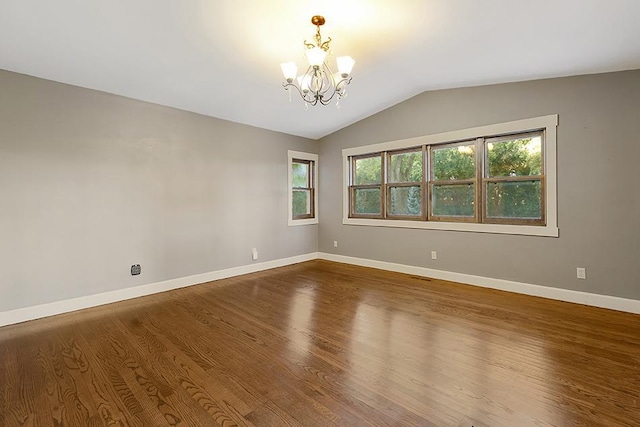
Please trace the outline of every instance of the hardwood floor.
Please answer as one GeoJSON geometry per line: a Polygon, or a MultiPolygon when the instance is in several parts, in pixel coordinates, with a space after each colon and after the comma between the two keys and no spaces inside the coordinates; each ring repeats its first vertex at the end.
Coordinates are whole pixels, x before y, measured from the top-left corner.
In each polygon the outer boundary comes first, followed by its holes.
{"type": "Polygon", "coordinates": [[[0,328],[0,426],[142,426],[321,425],[518,426],[640,426],[640,316],[318,260],[45,319],[0,328]]]}

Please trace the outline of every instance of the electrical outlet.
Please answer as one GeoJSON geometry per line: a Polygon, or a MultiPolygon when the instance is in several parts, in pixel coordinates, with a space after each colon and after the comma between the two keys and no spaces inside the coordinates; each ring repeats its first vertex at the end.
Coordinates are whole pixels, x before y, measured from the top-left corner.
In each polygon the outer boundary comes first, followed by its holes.
{"type": "Polygon", "coordinates": [[[140,275],[141,273],[141,268],[140,264],[136,264],[131,266],[131,274],[132,276],[136,275],[140,275]]]}
{"type": "Polygon", "coordinates": [[[431,258],[432,260],[436,260],[437,258],[437,252],[435,251],[431,251],[431,258]]]}
{"type": "Polygon", "coordinates": [[[333,247],[336,248],[338,247],[338,242],[339,241],[335,240],[333,242],[333,247]]]}
{"type": "Polygon", "coordinates": [[[586,268],[577,267],[577,278],[580,279],[586,279],[586,268]]]}
{"type": "Polygon", "coordinates": [[[258,259],[258,253],[257,248],[252,248],[252,260],[254,260],[254,261],[258,259]]]}

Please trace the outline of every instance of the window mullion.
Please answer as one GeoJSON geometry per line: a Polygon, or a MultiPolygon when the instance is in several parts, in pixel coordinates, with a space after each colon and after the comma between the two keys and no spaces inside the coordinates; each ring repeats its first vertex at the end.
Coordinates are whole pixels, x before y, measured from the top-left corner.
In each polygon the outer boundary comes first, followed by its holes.
{"type": "Polygon", "coordinates": [[[426,191],[426,199],[425,201],[426,207],[425,211],[427,216],[427,220],[430,220],[432,216],[432,189],[433,169],[433,154],[432,145],[427,145],[425,151],[426,151],[425,155],[426,161],[428,164],[428,169],[425,173],[426,191]]]}
{"type": "Polygon", "coordinates": [[[485,172],[485,139],[481,137],[477,138],[475,143],[476,159],[476,174],[475,209],[476,222],[484,222],[484,188],[483,179],[485,172]]]}
{"type": "Polygon", "coordinates": [[[380,194],[381,212],[382,218],[387,219],[387,206],[386,199],[387,201],[388,177],[388,169],[387,171],[388,163],[387,159],[388,153],[386,152],[381,152],[381,177],[380,194]]]}
{"type": "Polygon", "coordinates": [[[423,166],[422,170],[423,172],[421,185],[422,209],[422,221],[427,220],[428,216],[428,200],[427,202],[428,195],[428,179],[429,173],[428,150],[428,146],[424,145],[421,148],[422,154],[422,158],[423,166]]]}

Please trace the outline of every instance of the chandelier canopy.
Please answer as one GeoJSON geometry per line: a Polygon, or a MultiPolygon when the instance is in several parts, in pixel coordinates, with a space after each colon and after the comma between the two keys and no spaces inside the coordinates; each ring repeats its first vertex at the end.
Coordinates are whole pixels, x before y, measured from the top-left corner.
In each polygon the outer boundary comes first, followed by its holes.
{"type": "Polygon", "coordinates": [[[314,106],[318,104],[329,105],[335,96],[337,100],[336,104],[339,108],[339,100],[346,96],[346,88],[351,81],[351,72],[355,61],[349,56],[336,57],[338,72],[334,74],[325,60],[330,53],[330,36],[324,42],[319,29],[325,22],[325,17],[317,15],[311,18],[311,23],[317,27],[313,42],[304,41],[306,59],[309,64],[304,74],[297,76],[297,67],[294,61],[281,64],[282,71],[285,79],[283,86],[289,93],[290,100],[292,88],[300,94],[306,106],[310,105],[314,106]]]}

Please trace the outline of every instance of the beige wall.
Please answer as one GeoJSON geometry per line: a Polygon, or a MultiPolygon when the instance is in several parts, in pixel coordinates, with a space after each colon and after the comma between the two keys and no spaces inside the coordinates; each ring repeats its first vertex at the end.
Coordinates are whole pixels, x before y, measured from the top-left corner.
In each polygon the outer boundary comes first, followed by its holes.
{"type": "Polygon", "coordinates": [[[251,248],[257,247],[261,262],[314,252],[317,248],[317,226],[287,227],[287,149],[317,153],[317,142],[111,95],[2,71],[0,73],[0,312],[233,267],[251,264],[251,248]],[[129,267],[140,262],[143,275],[131,277],[129,267]]]}
{"type": "Polygon", "coordinates": [[[320,207],[319,250],[325,252],[560,288],[635,299],[640,298],[640,70],[625,72],[426,92],[324,138],[320,142],[320,207]],[[558,114],[558,223],[561,236],[557,238],[355,226],[342,226],[342,149],[346,148],[546,115],[558,114]],[[587,280],[576,280],[576,267],[587,267],[587,280]],[[433,261],[429,258],[432,250],[438,251],[438,259],[433,261]],[[339,240],[339,248],[333,248],[333,240],[339,240]]]}

